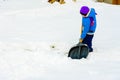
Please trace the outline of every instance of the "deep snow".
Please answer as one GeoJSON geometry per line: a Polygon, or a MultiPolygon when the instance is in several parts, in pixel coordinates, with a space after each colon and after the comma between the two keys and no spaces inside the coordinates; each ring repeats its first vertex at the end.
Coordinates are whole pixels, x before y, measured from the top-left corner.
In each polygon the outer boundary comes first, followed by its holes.
{"type": "Polygon", "coordinates": [[[120,5],[112,5],[104,3],[93,2],[92,0],[79,0],[75,3],[69,0],[66,0],[66,4],[62,5],[56,2],[52,5],[46,2],[48,0],[0,0],[0,80],[120,80],[120,68],[119,70],[120,64],[120,41],[119,33],[120,35],[120,23],[119,25],[120,18],[119,13],[120,15],[120,5]],[[93,42],[94,52],[90,53],[87,59],[73,60],[67,57],[67,54],[70,48],[78,42],[80,34],[81,16],[79,13],[79,10],[82,5],[86,5],[90,7],[95,7],[97,14],[97,30],[93,42]],[[53,45],[56,48],[52,48],[53,45]]]}

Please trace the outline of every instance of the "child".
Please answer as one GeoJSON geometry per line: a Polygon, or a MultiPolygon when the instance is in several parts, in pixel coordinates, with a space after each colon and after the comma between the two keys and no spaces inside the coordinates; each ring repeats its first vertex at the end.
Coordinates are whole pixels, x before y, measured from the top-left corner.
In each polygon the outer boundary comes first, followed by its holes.
{"type": "Polygon", "coordinates": [[[95,8],[91,8],[90,10],[90,8],[86,6],[82,6],[80,10],[80,14],[82,15],[82,25],[81,29],[82,27],[81,31],[80,42],[81,43],[87,44],[89,48],[89,52],[93,52],[92,43],[92,39],[93,39],[96,28],[96,13],[94,9],[95,8]]]}

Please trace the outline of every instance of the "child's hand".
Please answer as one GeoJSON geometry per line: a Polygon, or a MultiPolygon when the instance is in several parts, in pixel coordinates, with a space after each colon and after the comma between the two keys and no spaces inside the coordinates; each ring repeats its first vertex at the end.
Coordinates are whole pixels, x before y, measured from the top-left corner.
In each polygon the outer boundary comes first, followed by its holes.
{"type": "Polygon", "coordinates": [[[79,42],[82,43],[83,39],[80,39],[79,42]]]}

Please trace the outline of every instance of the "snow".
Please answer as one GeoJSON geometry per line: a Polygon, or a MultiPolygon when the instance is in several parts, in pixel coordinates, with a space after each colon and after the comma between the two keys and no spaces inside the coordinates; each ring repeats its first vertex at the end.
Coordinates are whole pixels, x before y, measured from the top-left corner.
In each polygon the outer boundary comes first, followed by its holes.
{"type": "Polygon", "coordinates": [[[120,18],[119,13],[120,15],[120,5],[114,5],[103,3],[94,2],[94,0],[77,0],[77,2],[73,2],[69,0],[66,0],[66,4],[62,5],[56,2],[52,5],[46,2],[48,0],[0,0],[0,80],[120,80],[120,75],[119,77],[120,71],[120,45],[120,36],[119,38],[120,30],[119,24],[120,18]],[[80,34],[81,16],[79,13],[79,10],[82,5],[86,5],[90,7],[95,7],[97,14],[97,30],[95,34],[93,42],[94,52],[90,53],[87,59],[73,60],[67,57],[68,52],[71,47],[78,43],[79,38],[80,34]]]}

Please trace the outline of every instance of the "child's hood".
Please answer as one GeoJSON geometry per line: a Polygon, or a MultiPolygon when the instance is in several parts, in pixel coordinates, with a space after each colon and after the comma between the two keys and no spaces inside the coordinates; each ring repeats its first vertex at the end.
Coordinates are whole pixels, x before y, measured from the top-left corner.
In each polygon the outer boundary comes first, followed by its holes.
{"type": "Polygon", "coordinates": [[[96,13],[94,8],[91,8],[89,13],[88,14],[87,18],[88,17],[93,17],[98,13],[96,13]]]}

